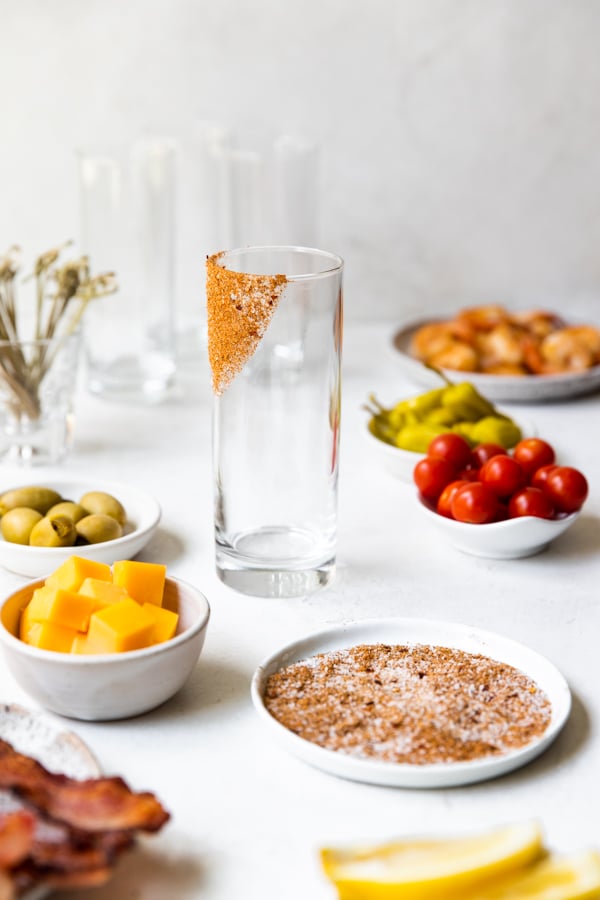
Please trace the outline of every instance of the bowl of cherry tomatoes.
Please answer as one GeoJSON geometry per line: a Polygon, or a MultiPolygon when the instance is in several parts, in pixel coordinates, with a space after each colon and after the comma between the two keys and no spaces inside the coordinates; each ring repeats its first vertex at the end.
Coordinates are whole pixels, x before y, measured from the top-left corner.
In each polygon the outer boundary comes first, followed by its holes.
{"type": "Polygon", "coordinates": [[[538,438],[527,438],[520,441],[511,452],[492,444],[481,444],[473,448],[457,434],[447,433],[432,440],[425,457],[416,464],[413,474],[421,509],[435,527],[445,535],[453,545],[464,552],[479,556],[504,559],[530,556],[540,552],[572,525],[577,518],[588,494],[588,485],[585,476],[578,469],[557,464],[554,448],[547,442],[538,438]]]}

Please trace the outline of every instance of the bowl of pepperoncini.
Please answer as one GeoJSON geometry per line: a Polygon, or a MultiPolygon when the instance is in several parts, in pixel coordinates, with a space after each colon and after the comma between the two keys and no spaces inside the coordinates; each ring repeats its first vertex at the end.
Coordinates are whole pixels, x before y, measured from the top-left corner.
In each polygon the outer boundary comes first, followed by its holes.
{"type": "Polygon", "coordinates": [[[388,407],[381,404],[373,393],[364,408],[370,414],[366,429],[366,439],[385,470],[401,480],[411,484],[415,464],[424,456],[431,441],[440,434],[451,431],[462,436],[473,446],[482,443],[498,444],[508,450],[516,445],[524,436],[532,436],[536,433],[530,424],[516,421],[506,412],[497,408],[467,380],[435,389],[399,401],[388,407]]]}

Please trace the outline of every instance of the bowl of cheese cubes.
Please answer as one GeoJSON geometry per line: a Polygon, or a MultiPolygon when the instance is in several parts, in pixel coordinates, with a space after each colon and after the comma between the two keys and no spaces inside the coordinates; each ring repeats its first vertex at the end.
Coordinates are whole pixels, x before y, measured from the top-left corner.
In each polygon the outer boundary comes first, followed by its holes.
{"type": "Polygon", "coordinates": [[[147,712],[169,699],[183,686],[194,669],[203,646],[210,613],[208,601],[198,589],[176,578],[167,577],[166,566],[133,560],[117,560],[112,565],[73,555],[66,560],[47,578],[31,582],[6,597],[0,609],[0,639],[9,669],[22,688],[47,709],[71,718],[94,721],[121,719],[147,712]]]}

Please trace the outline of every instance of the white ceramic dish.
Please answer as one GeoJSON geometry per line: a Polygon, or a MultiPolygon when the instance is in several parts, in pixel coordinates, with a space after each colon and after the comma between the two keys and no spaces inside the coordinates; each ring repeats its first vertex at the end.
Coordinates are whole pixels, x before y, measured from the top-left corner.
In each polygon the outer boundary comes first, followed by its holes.
{"type": "Polygon", "coordinates": [[[118,498],[127,512],[127,521],[122,538],[95,544],[58,548],[33,547],[11,543],[0,538],[0,566],[12,572],[29,577],[37,577],[48,574],[60,565],[65,559],[74,554],[110,564],[117,560],[130,559],[140,552],[150,539],[159,524],[161,512],[158,502],[150,495],[136,488],[116,482],[89,481],[51,478],[43,481],[39,480],[23,481],[19,485],[13,482],[9,484],[3,483],[0,492],[24,485],[42,484],[59,492],[63,497],[77,501],[86,491],[97,490],[107,492],[118,498]]]}
{"type": "Polygon", "coordinates": [[[352,780],[390,786],[412,788],[432,788],[464,785],[494,778],[524,765],[542,753],[554,740],[568,719],[571,703],[570,691],[564,677],[547,659],[524,645],[492,633],[462,625],[429,620],[397,618],[365,621],[341,625],[306,637],[282,648],[263,661],[254,674],[251,689],[254,705],[269,734],[284,748],[305,762],[331,774],[352,780]],[[454,648],[473,653],[478,653],[514,666],[531,677],[546,694],[553,705],[550,725],[541,737],[525,747],[505,755],[467,762],[421,765],[399,764],[367,760],[325,749],[302,738],[285,728],[266,709],[263,698],[267,678],[281,668],[316,654],[361,644],[378,642],[405,644],[428,644],[454,648]]]}
{"type": "Polygon", "coordinates": [[[140,650],[112,654],[80,655],[41,650],[30,646],[17,637],[20,613],[37,587],[41,586],[43,580],[29,583],[9,596],[0,607],[0,640],[8,666],[15,679],[35,700],[48,709],[71,718],[94,721],[120,719],[144,713],[164,703],[182,687],[194,669],[204,643],[210,612],[208,601],[199,590],[176,578],[167,578],[163,606],[179,613],[179,621],[176,634],[172,639],[140,650]]]}
{"type": "Polygon", "coordinates": [[[465,553],[481,557],[500,559],[514,559],[532,556],[543,551],[575,522],[580,513],[576,512],[562,518],[549,520],[530,516],[525,516],[481,525],[460,522],[441,515],[434,511],[417,493],[417,500],[419,507],[432,525],[455,547],[465,553]]]}
{"type": "Polygon", "coordinates": [[[44,713],[30,711],[16,704],[0,704],[0,738],[11,744],[17,751],[28,755],[36,759],[50,771],[64,774],[77,779],[96,777],[100,775],[100,767],[96,759],[83,740],[44,713]]]}
{"type": "MultiPolygon", "coordinates": [[[[369,428],[370,418],[366,423],[364,433],[367,444],[373,457],[382,468],[396,478],[408,484],[414,484],[413,479],[414,467],[421,459],[425,458],[425,454],[402,449],[388,443],[376,437],[369,428]]],[[[524,437],[533,437],[537,435],[537,431],[534,425],[520,419],[513,419],[519,426],[524,437]]]]}
{"type": "MultiPolygon", "coordinates": [[[[509,402],[532,402],[562,400],[594,392],[600,389],[600,366],[596,366],[584,372],[542,376],[531,375],[518,377],[459,372],[452,370],[443,370],[447,377],[454,381],[467,379],[490,400],[509,402]]],[[[413,336],[419,328],[437,320],[431,319],[424,319],[407,325],[396,332],[392,338],[392,344],[398,361],[403,371],[417,384],[425,388],[434,388],[440,385],[439,376],[410,355],[410,344],[413,336]]]]}

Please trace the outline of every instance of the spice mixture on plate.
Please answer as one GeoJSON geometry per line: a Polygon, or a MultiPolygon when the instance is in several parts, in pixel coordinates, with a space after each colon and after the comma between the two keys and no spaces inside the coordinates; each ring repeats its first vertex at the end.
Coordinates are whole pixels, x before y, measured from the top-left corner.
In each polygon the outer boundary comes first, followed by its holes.
{"type": "Polygon", "coordinates": [[[440,646],[374,644],[322,653],[284,668],[267,678],[265,707],[282,725],[305,739],[327,749],[370,760],[421,765],[474,760],[517,750],[540,737],[550,724],[552,711],[550,701],[531,678],[510,665],[483,656],[440,646]]]}

